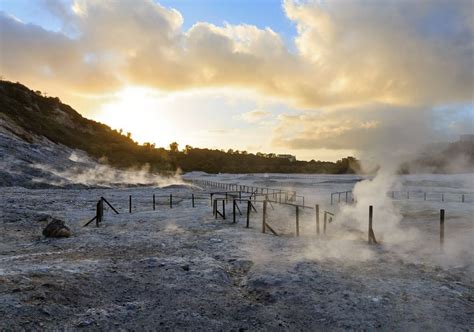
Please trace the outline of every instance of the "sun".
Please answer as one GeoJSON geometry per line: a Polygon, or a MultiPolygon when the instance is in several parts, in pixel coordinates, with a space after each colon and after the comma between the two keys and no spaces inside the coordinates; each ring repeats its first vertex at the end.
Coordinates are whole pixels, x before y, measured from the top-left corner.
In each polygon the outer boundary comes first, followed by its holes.
{"type": "Polygon", "coordinates": [[[139,143],[149,142],[157,144],[157,146],[167,146],[169,143],[178,139],[177,134],[178,130],[174,126],[172,120],[169,116],[169,108],[165,100],[167,98],[162,93],[156,90],[144,87],[128,86],[114,94],[104,103],[99,108],[99,112],[96,114],[95,119],[108,125],[112,128],[117,130],[122,129],[124,133],[130,132],[133,139],[139,143]]]}

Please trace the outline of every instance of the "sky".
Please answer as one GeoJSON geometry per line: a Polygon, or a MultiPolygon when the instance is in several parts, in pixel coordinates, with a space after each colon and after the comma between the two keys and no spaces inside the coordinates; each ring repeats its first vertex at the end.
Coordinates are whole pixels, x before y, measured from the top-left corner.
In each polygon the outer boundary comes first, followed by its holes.
{"type": "Polygon", "coordinates": [[[4,79],[21,82],[31,88],[60,98],[85,116],[133,134],[132,138],[141,143],[151,142],[163,147],[176,140],[180,145],[261,152],[290,153],[304,160],[336,160],[349,155],[365,158],[371,155],[402,154],[431,142],[457,139],[458,135],[474,133],[474,2],[470,0],[438,1],[376,0],[284,0],[174,0],[37,0],[0,0],[0,74],[4,79]]]}

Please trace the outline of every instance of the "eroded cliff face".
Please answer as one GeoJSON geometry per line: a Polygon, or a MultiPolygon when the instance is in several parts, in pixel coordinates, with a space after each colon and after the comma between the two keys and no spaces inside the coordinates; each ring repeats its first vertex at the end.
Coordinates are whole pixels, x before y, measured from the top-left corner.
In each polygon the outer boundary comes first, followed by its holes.
{"type": "Polygon", "coordinates": [[[59,185],[61,181],[60,177],[56,176],[52,173],[44,170],[40,165],[45,165],[59,169],[64,168],[71,167],[74,162],[69,158],[74,152],[74,150],[63,145],[54,143],[43,136],[38,135],[25,130],[3,114],[0,114],[0,186],[20,186],[30,188],[38,188],[53,187],[59,185]]]}
{"type": "Polygon", "coordinates": [[[172,173],[165,176],[156,174],[158,168],[166,166],[158,151],[154,154],[146,154],[141,146],[107,126],[83,117],[69,106],[64,104],[57,98],[46,97],[18,83],[0,81],[0,186],[19,186],[29,188],[66,187],[84,187],[124,185],[164,185],[179,182],[179,178],[172,173]],[[145,157],[149,157],[153,164],[149,163],[145,157]]]}

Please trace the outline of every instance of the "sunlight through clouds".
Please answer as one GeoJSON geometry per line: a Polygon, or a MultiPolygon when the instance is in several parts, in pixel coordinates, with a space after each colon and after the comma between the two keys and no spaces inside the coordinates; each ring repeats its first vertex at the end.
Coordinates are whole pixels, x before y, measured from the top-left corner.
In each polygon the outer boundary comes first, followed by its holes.
{"type": "MultiPolygon", "coordinates": [[[[0,13],[1,53],[0,70],[7,79],[18,80],[34,87],[39,86],[73,104],[83,113],[132,133],[138,141],[153,141],[159,144],[174,139],[196,144],[204,142],[191,133],[201,132],[187,124],[194,119],[179,105],[188,103],[189,99],[185,92],[226,90],[247,91],[253,95],[252,106],[244,106],[238,111],[229,106],[232,94],[224,94],[229,101],[221,100],[221,107],[208,106],[201,98],[191,108],[202,113],[200,123],[210,131],[216,117],[221,130],[237,126],[243,134],[252,132],[252,126],[267,117],[266,110],[258,110],[258,98],[273,98],[285,103],[288,117],[281,117],[278,126],[267,126],[259,139],[275,142],[264,147],[298,150],[335,149],[327,135],[334,140],[340,138],[340,129],[361,132],[354,140],[338,144],[337,149],[364,149],[367,139],[361,130],[378,135],[378,128],[395,127],[388,121],[400,121],[384,109],[399,110],[408,134],[419,137],[409,123],[429,121],[434,109],[453,104],[468,106],[473,104],[474,31],[471,0],[418,2],[400,1],[373,2],[341,1],[304,1],[284,0],[282,9],[290,22],[295,25],[294,48],[286,45],[281,36],[270,27],[262,28],[245,21],[240,24],[197,22],[183,29],[184,16],[177,10],[150,0],[97,1],[77,0],[70,3],[51,1],[44,5],[62,22],[62,30],[58,32],[48,31],[40,26],[15,20],[6,13],[0,13]],[[311,112],[297,132],[285,127],[293,125],[289,117],[295,112],[311,112]],[[115,100],[95,102],[79,95],[111,95],[116,95],[115,100]],[[324,114],[323,122],[332,127],[323,132],[316,122],[321,120],[318,114],[324,114]],[[231,124],[225,119],[234,119],[238,115],[241,120],[231,124]],[[364,122],[353,122],[360,114],[364,122]],[[173,96],[175,102],[171,103],[166,95],[173,96]]],[[[432,130],[427,127],[423,141],[432,138],[432,130]]],[[[236,148],[236,140],[226,140],[226,147],[236,148]]]]}

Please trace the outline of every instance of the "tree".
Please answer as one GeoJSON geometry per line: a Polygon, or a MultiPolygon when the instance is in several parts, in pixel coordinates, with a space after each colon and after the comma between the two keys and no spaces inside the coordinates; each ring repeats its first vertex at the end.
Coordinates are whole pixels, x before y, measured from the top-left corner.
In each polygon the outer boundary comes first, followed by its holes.
{"type": "Polygon", "coordinates": [[[155,149],[155,145],[154,143],[146,142],[142,144],[144,145],[143,146],[147,148],[148,149],[155,149]]]}
{"type": "Polygon", "coordinates": [[[176,153],[180,150],[178,148],[179,146],[177,142],[173,142],[171,143],[170,143],[169,147],[171,152],[176,153]]]}
{"type": "Polygon", "coordinates": [[[186,145],[185,148],[184,152],[185,154],[189,154],[189,153],[193,148],[192,146],[188,145],[186,145]]]}

